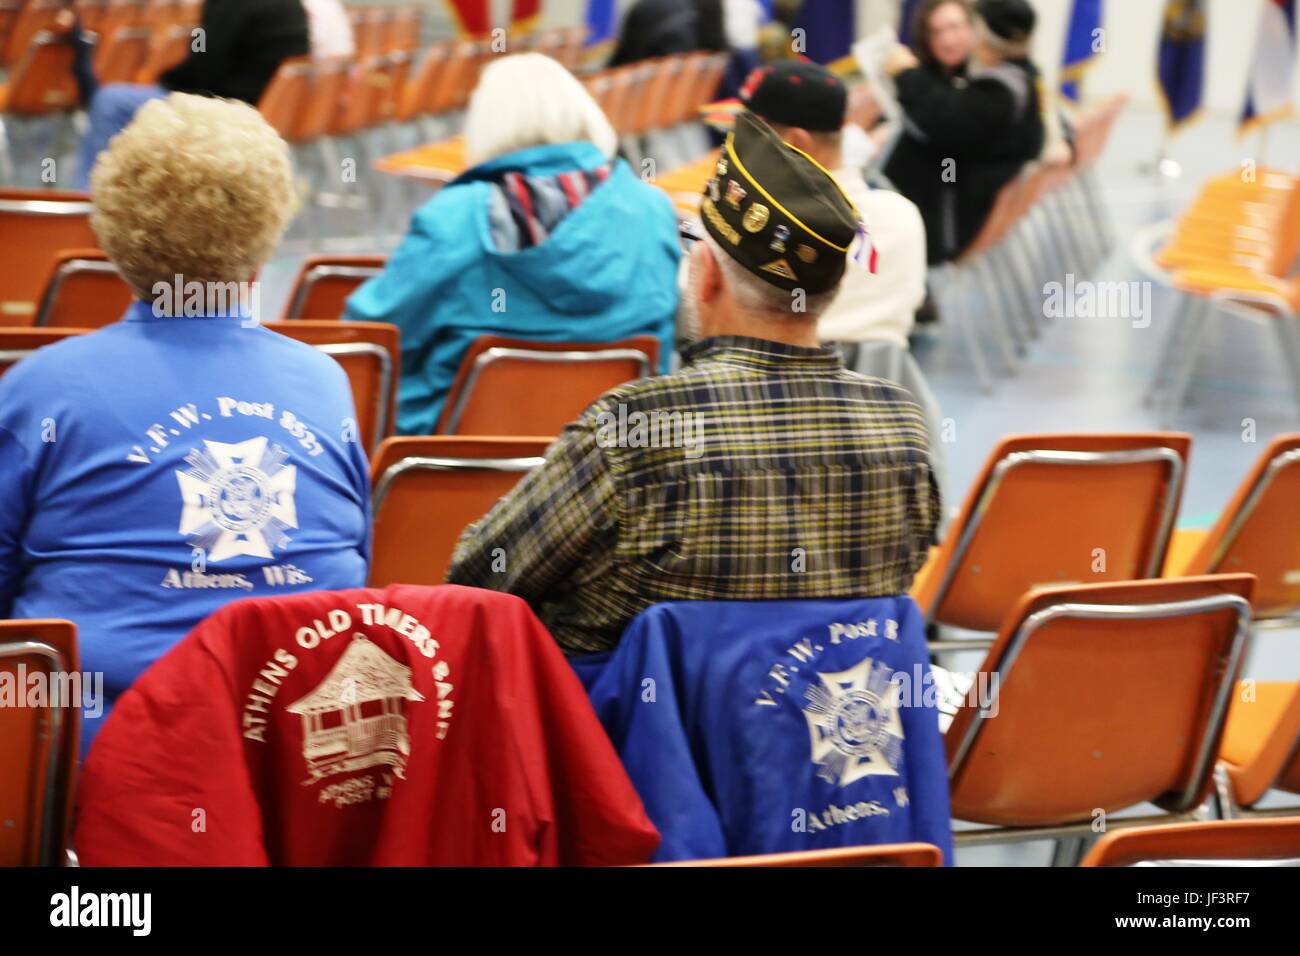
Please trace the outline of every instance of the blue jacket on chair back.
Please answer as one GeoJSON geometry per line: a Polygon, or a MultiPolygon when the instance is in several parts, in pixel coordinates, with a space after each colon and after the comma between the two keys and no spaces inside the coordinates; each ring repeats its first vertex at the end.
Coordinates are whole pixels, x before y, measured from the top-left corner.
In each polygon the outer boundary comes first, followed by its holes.
{"type": "Polygon", "coordinates": [[[688,602],[659,604],[638,615],[589,689],[590,698],[662,838],[656,861],[692,859],[917,841],[938,845],[951,865],[952,851],[947,767],[929,670],[922,615],[910,597],[750,602],[688,602]]]}

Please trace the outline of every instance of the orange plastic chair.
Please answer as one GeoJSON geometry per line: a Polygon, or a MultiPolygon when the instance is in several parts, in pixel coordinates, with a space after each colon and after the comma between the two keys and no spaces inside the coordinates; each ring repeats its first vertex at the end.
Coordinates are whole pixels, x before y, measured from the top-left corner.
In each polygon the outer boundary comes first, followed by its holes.
{"type": "Polygon", "coordinates": [[[29,325],[34,320],[40,295],[51,264],[62,249],[96,247],[98,242],[88,222],[92,206],[86,193],[39,189],[0,189],[0,261],[5,265],[0,271],[0,325],[29,325]]]}
{"type": "Polygon", "coordinates": [[[1295,503],[1300,499],[1300,432],[1277,436],[1266,447],[1211,528],[1205,532],[1181,534],[1185,548],[1192,539],[1199,544],[1182,565],[1169,567],[1169,575],[1176,576],[1246,571],[1257,576],[1256,615],[1258,619],[1295,618],[1300,612],[1300,525],[1295,503]]]}
{"type": "Polygon", "coordinates": [[[1026,594],[1007,617],[975,679],[982,693],[968,695],[946,733],[953,818],[999,828],[955,833],[958,845],[1089,833],[1097,810],[1104,811],[1112,827],[1117,812],[1148,801],[1171,815],[1191,813],[1208,794],[1233,687],[1248,639],[1254,579],[1248,575],[1224,575],[1047,589],[1026,594]]]}
{"type": "Polygon", "coordinates": [[[134,299],[134,293],[101,249],[62,249],[55,257],[39,301],[34,323],[37,327],[90,329],[104,326],[120,320],[134,299]]]}
{"type": "Polygon", "coordinates": [[[451,68],[452,44],[442,43],[431,46],[424,54],[399,96],[395,118],[399,122],[408,122],[431,112],[435,94],[444,74],[451,68]]]}
{"type": "Polygon", "coordinates": [[[153,41],[152,31],[145,27],[134,26],[119,28],[101,42],[94,58],[94,69],[97,77],[101,84],[135,82],[141,72],[149,63],[153,41]]]}
{"type": "Polygon", "coordinates": [[[372,459],[373,531],[370,585],[379,587],[397,583],[433,585],[443,583],[458,539],[466,526],[484,516],[526,473],[541,464],[551,438],[429,436],[386,439],[372,459]]]}
{"type": "Polygon", "coordinates": [[[105,38],[113,38],[121,29],[148,25],[150,20],[150,9],[146,0],[109,0],[96,30],[101,38],[101,46],[105,38]]]}
{"type": "Polygon", "coordinates": [[[294,133],[298,118],[309,96],[310,86],[314,68],[311,60],[305,57],[288,59],[282,62],[259,101],[258,108],[264,118],[286,141],[293,142],[294,133]]]}
{"type": "Polygon", "coordinates": [[[1119,830],[1107,834],[1100,839],[1080,865],[1084,867],[1123,867],[1164,861],[1170,864],[1217,861],[1226,866],[1248,861],[1293,865],[1300,865],[1300,818],[1269,821],[1206,821],[1119,830]]]}
{"type": "MultiPolygon", "coordinates": [[[[21,666],[26,678],[43,673],[52,695],[39,706],[0,706],[0,821],[0,866],[57,866],[65,863],[71,812],[75,790],[81,711],[78,704],[97,689],[83,686],[74,623],[64,620],[0,620],[0,674],[6,674],[6,683],[19,683],[21,666]],[[54,706],[53,691],[59,689],[59,706],[54,706]]],[[[25,680],[19,686],[26,693],[25,680]]]]}
{"type": "Polygon", "coordinates": [[[400,335],[396,326],[384,323],[298,320],[289,322],[265,323],[271,330],[314,346],[335,358],[346,372],[351,386],[358,422],[359,438],[368,455],[375,451],[382,440],[392,433],[394,425],[400,355],[400,335]]]}
{"type": "Polygon", "coordinates": [[[302,106],[292,126],[290,141],[294,143],[309,143],[328,135],[339,103],[343,97],[348,81],[349,61],[338,59],[315,59],[312,64],[312,74],[302,102],[302,106]]]}
{"type": "Polygon", "coordinates": [[[0,67],[8,64],[7,54],[9,41],[24,6],[24,0],[0,0],[0,67]]]}
{"type": "Polygon", "coordinates": [[[382,273],[387,257],[382,254],[361,254],[357,255],[312,255],[304,260],[295,279],[293,289],[281,319],[286,320],[339,318],[344,314],[347,297],[368,279],[382,273]]]}
{"type": "Polygon", "coordinates": [[[1243,682],[1234,694],[1219,756],[1218,773],[1221,810],[1225,816],[1283,813],[1289,815],[1300,815],[1300,807],[1293,804],[1279,808],[1262,809],[1255,806],[1271,790],[1300,795],[1300,682],[1256,682],[1249,685],[1243,682]]]}
{"type": "Polygon", "coordinates": [[[148,55],[136,76],[136,82],[144,84],[156,84],[163,73],[169,70],[185,60],[189,54],[193,40],[190,28],[174,23],[169,25],[156,27],[148,55]]]}
{"type": "Polygon", "coordinates": [[[58,15],[65,6],[62,0],[24,0],[12,20],[4,53],[4,64],[16,64],[20,62],[29,49],[37,35],[53,28],[58,15]]]}
{"type": "Polygon", "coordinates": [[[913,584],[912,594],[930,622],[979,631],[995,631],[1025,591],[1034,587],[1158,577],[1181,496],[1191,438],[1188,434],[1155,432],[1128,434],[1064,434],[1008,436],[989,457],[941,546],[935,550],[913,584]]]}
{"type": "Polygon", "coordinates": [[[648,335],[610,343],[565,343],[539,342],[484,335],[474,341],[465,356],[445,402],[435,432],[439,434],[476,435],[524,434],[556,435],[601,394],[621,384],[653,374],[658,362],[658,340],[648,335]]]}
{"type": "Polygon", "coordinates": [[[938,847],[924,843],[901,844],[837,848],[750,856],[649,864],[654,867],[676,867],[743,868],[760,867],[797,868],[820,867],[942,867],[942,853],[938,847]]]}
{"type": "Polygon", "coordinates": [[[71,46],[58,40],[49,31],[41,31],[34,36],[15,60],[15,64],[4,85],[0,86],[0,113],[24,116],[43,116],[71,111],[77,106],[78,95],[72,71],[73,51],[71,46]]]}

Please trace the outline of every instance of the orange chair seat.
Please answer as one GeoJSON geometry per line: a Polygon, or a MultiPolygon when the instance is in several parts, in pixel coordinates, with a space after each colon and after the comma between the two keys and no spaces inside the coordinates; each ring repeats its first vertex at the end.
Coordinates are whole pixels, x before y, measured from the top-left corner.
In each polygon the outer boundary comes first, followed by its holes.
{"type": "Polygon", "coordinates": [[[1208,533],[1208,529],[1175,529],[1171,536],[1165,562],[1164,577],[1179,577],[1187,574],[1187,569],[1198,552],[1208,533]]]}
{"type": "MultiPolygon", "coordinates": [[[[1243,806],[1252,806],[1272,787],[1300,738],[1300,682],[1257,682],[1253,689],[1253,700],[1245,699],[1246,685],[1240,683],[1233,697],[1220,750],[1220,761],[1228,772],[1236,801],[1243,806]]],[[[1298,782],[1284,778],[1281,783],[1285,789],[1298,782]]]]}

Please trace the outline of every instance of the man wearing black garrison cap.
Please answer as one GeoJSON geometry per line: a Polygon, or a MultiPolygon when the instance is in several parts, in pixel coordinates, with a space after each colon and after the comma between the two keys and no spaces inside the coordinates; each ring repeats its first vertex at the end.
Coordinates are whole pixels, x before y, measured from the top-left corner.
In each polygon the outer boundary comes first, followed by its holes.
{"type": "Polygon", "coordinates": [[[683,352],[683,368],[670,375],[637,381],[606,393],[565,429],[541,466],[461,538],[448,581],[508,591],[528,600],[565,651],[576,654],[612,649],[633,616],[655,603],[678,600],[743,600],[894,595],[907,591],[931,541],[939,511],[922,412],[900,386],[847,371],[835,350],[818,345],[817,320],[848,269],[863,268],[847,259],[859,227],[858,213],[829,174],[751,113],[743,113],[725,144],[702,201],[703,238],[691,248],[686,313],[698,339],[683,352]]]}
{"type": "MultiPolygon", "coordinates": [[[[921,214],[913,202],[891,189],[869,187],[861,169],[845,164],[841,139],[846,119],[848,93],[842,81],[824,67],[807,61],[788,60],[755,69],[741,91],[741,100],[785,141],[827,169],[861,215],[878,261],[877,269],[848,269],[835,297],[819,318],[818,331],[822,343],[838,343],[850,368],[904,385],[923,409],[932,435],[940,428],[942,409],[910,352],[909,337],[926,292],[926,234],[921,214]]],[[[942,492],[947,470],[940,442],[932,442],[932,462],[942,492]]]]}

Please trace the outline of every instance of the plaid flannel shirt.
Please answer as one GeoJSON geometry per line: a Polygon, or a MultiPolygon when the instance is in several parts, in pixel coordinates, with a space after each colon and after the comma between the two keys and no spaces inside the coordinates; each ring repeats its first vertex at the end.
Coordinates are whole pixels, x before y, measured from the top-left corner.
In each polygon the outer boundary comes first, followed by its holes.
{"type": "Polygon", "coordinates": [[[886,596],[906,592],[927,554],[941,507],[931,472],[924,416],[904,388],[846,370],[837,352],[828,348],[802,348],[753,338],[717,337],[690,346],[677,373],[627,384],[601,397],[564,430],[545,460],[484,518],[464,531],[446,580],[514,593],[529,602],[565,651],[574,654],[611,649],[635,614],[660,601],[886,596]]]}

